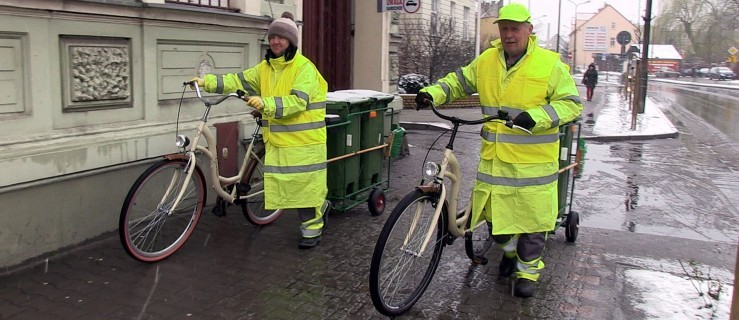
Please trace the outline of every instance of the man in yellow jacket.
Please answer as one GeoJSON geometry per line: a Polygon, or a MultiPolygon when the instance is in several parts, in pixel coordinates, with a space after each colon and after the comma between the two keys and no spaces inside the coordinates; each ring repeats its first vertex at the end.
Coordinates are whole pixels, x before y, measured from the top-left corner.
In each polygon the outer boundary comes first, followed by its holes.
{"type": "Polygon", "coordinates": [[[249,94],[247,104],[261,111],[263,135],[266,149],[265,162],[265,209],[297,209],[302,222],[300,227],[302,236],[298,244],[300,249],[314,248],[320,241],[330,203],[326,198],[327,193],[326,160],[326,130],[325,123],[327,83],[312,62],[298,51],[298,29],[291,13],[285,12],[281,17],[272,22],[268,30],[269,48],[263,61],[257,65],[240,73],[218,75],[208,74],[202,78],[193,79],[208,92],[227,93],[243,90],[249,94]]]}
{"type": "Polygon", "coordinates": [[[486,122],[481,132],[482,139],[481,156],[473,192],[472,215],[473,223],[483,218],[492,223],[492,234],[495,241],[504,251],[499,268],[500,276],[516,276],[514,295],[527,298],[534,294],[535,284],[544,265],[542,259],[547,232],[553,230],[558,213],[557,185],[559,164],[559,126],[579,118],[582,106],[575,83],[558,54],[538,47],[531,23],[529,10],[523,5],[512,3],[501,8],[497,21],[501,38],[492,42],[492,46],[469,64],[439,80],[436,84],[422,89],[416,97],[417,104],[422,108],[430,103],[443,104],[473,93],[479,93],[482,114],[490,116],[497,115],[499,110],[507,111],[515,124],[530,130],[532,135],[509,128],[499,122],[486,122]]]}

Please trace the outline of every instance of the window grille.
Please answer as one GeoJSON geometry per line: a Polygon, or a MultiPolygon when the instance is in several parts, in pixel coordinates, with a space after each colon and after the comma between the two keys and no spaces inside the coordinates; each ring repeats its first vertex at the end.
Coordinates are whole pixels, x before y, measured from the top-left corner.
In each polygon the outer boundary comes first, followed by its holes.
{"type": "Polygon", "coordinates": [[[230,10],[229,4],[229,0],[165,0],[165,2],[170,3],[175,3],[196,6],[201,7],[205,7],[223,9],[230,10]]]}

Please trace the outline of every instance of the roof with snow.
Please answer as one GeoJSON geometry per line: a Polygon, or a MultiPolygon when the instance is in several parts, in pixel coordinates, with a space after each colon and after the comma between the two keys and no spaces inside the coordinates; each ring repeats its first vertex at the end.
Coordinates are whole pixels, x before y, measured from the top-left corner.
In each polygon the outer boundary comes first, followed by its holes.
{"type": "MultiPolygon", "coordinates": [[[[673,45],[665,44],[649,44],[649,59],[661,59],[682,60],[681,55],[673,45]]],[[[630,46],[639,48],[640,52],[642,51],[642,44],[633,44],[630,46]]]]}

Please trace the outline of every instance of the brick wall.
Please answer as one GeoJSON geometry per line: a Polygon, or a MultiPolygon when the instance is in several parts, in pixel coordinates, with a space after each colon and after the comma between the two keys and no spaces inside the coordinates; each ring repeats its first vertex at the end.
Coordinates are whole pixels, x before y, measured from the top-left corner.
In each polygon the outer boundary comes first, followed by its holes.
{"type": "MultiPolygon", "coordinates": [[[[439,107],[440,109],[447,108],[472,107],[476,108],[480,105],[479,101],[479,97],[476,93],[475,95],[465,97],[452,102],[448,104],[445,104],[439,107]]],[[[400,94],[403,100],[403,109],[415,109],[416,106],[415,101],[415,94],[400,94]]]]}

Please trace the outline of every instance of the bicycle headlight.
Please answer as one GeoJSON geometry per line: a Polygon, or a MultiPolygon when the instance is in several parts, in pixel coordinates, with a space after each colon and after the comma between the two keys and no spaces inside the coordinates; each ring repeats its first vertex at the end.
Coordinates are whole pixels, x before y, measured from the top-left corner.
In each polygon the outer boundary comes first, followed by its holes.
{"type": "Polygon", "coordinates": [[[190,141],[188,137],[184,135],[179,135],[176,137],[176,141],[175,143],[178,148],[183,148],[189,145],[190,141]]]}
{"type": "Polygon", "coordinates": [[[427,178],[431,179],[435,177],[439,174],[440,170],[440,166],[436,163],[432,162],[427,162],[424,169],[424,174],[425,178],[427,178]]]}

